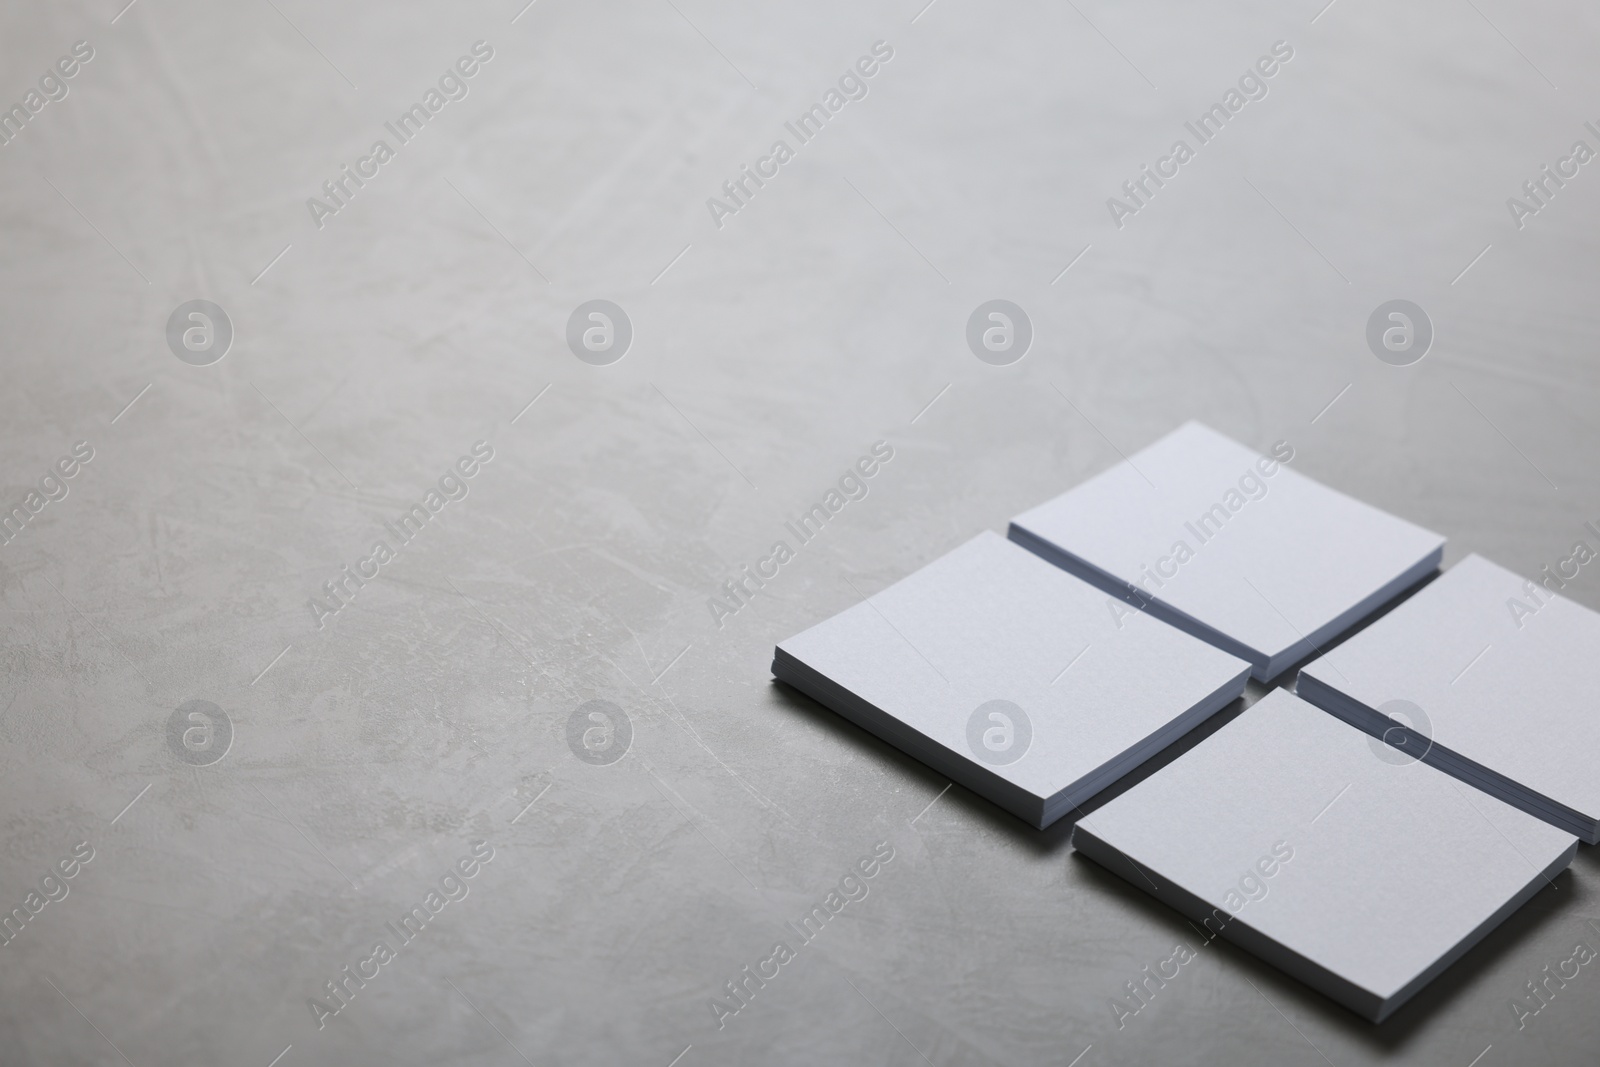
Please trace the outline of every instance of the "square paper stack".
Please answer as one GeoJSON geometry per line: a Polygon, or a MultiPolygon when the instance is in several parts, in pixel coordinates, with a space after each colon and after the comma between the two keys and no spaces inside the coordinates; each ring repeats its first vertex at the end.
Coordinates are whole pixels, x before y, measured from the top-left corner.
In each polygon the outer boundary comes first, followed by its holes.
{"type": "Polygon", "coordinates": [[[1562,871],[1576,852],[1575,838],[1425,765],[1395,759],[1392,749],[1283,690],[1276,690],[1199,744],[1076,825],[1073,846],[1117,875],[1191,917],[1207,937],[1219,934],[1373,1021],[1381,1021],[1562,871]]]}
{"type": "Polygon", "coordinates": [[[1250,665],[1143,614],[1114,619],[1104,594],[992,533],[983,534],[876,595],[776,647],[772,674],[876,735],[1038,827],[1046,826],[1156,753],[1242,693],[1250,665]]]}
{"type": "Polygon", "coordinates": [[[1296,689],[1303,697],[1376,736],[1384,736],[1416,757],[1592,843],[1600,842],[1600,717],[1595,714],[1596,694],[1600,694],[1600,615],[1473,554],[1467,557],[1398,608],[1301,672],[1296,689]]]}
{"type": "Polygon", "coordinates": [[[1252,663],[1258,680],[1273,677],[1439,567],[1444,538],[1326,487],[1286,467],[1294,449],[1282,441],[1265,457],[1198,423],[1191,421],[1108,471],[1012,520],[1010,537],[1051,562],[1178,627],[1252,663]]]}

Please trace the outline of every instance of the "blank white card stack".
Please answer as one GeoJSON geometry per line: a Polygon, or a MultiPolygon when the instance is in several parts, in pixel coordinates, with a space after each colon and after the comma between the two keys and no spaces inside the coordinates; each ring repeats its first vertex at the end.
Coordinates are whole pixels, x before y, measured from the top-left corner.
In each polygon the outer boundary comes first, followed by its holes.
{"type": "Polygon", "coordinates": [[[1329,488],[1286,467],[1294,449],[1281,441],[1270,456],[1259,454],[1198,423],[1190,422],[1101,474],[1012,520],[1010,538],[1051,562],[1178,627],[1252,663],[1257,679],[1272,678],[1438,568],[1444,538],[1329,488]]]}
{"type": "Polygon", "coordinates": [[[984,533],[876,595],[777,645],[772,670],[777,678],[1037,827],[1048,825],[1167,746],[1243,692],[1250,665],[1142,613],[1118,621],[1107,609],[1105,594],[992,533],[984,533]]]}
{"type": "Polygon", "coordinates": [[[1600,681],[1600,615],[1473,554],[1374,624],[1302,670],[1296,686],[1300,695],[1324,709],[1483,790],[1592,843],[1600,842],[1600,717],[1594,712],[1600,681]]]}
{"type": "Polygon", "coordinates": [[[1204,741],[1077,824],[1072,844],[1092,860],[1192,918],[1207,937],[1221,935],[1373,1021],[1380,1022],[1567,867],[1577,848],[1576,838],[1422,764],[1385,761],[1383,744],[1282,690],[1276,690],[1204,741]]]}

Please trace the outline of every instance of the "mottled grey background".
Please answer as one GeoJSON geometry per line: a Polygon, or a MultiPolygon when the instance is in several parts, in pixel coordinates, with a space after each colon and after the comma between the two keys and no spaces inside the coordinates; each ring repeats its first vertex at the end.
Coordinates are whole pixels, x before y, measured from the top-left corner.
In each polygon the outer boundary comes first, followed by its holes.
{"type": "MultiPolygon", "coordinates": [[[[1474,550],[1528,574],[1565,556],[1599,510],[1595,291],[1600,164],[1588,166],[1519,231],[1505,201],[1600,119],[1599,14],[1579,2],[1043,3],[666,0],[321,4],[306,0],[95,0],[0,8],[0,103],[9,108],[79,39],[96,55],[0,154],[0,502],[8,508],[80,439],[96,456],[0,555],[0,910],[12,909],[80,841],[96,856],[0,955],[0,1062],[11,1064],[745,1064],[1448,1064],[1593,1063],[1600,978],[1589,967],[1519,1033],[1508,1002],[1579,939],[1600,945],[1594,850],[1392,1020],[1375,1028],[1227,945],[1210,947],[1119,1033],[1107,1001],[1193,931],[1146,895],[1070,853],[1065,825],[1039,834],[770,680],[771,646],[1195,416],[1256,447],[1292,440],[1301,471],[1450,536],[1449,561],[1474,550]],[[879,438],[896,451],[870,488],[720,629],[707,602],[879,438]],[[895,50],[869,87],[719,231],[704,204],[880,38],[895,50]],[[469,488],[320,631],[307,602],[480,439],[495,451],[469,488]],[[1138,215],[1116,229],[1105,203],[1279,39],[1295,57],[1138,215]],[[304,204],[480,38],[495,58],[320,231],[304,204]],[[322,1030],[306,1006],[481,837],[496,858],[322,1030]],[[708,1003],[881,840],[896,858],[721,1031],[708,1003]],[[1397,297],[1425,307],[1438,333],[1425,360],[1393,368],[1366,349],[1367,315],[1397,297]],[[236,335],[220,363],[191,367],[166,348],[168,314],[195,298],[225,307],[236,335]],[[595,368],[567,351],[567,316],[592,298],[617,302],[635,329],[626,359],[595,368]],[[1033,348],[1011,367],[980,363],[963,333],[973,308],[998,297],[1027,309],[1033,348]],[[181,762],[167,747],[167,719],[187,700],[214,701],[232,720],[231,749],[208,767],[181,762]],[[633,747],[609,766],[579,761],[567,747],[568,716],[594,698],[626,710],[633,747]]],[[[1569,592],[1600,608],[1587,571],[1569,592]]]]}

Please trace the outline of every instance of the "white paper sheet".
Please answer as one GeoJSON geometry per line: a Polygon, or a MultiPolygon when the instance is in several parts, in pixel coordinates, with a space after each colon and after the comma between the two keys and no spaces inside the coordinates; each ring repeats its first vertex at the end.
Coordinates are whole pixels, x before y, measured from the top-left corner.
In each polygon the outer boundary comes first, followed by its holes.
{"type": "Polygon", "coordinates": [[[950,775],[970,770],[972,786],[1039,825],[1062,814],[1044,805],[1065,791],[1064,802],[1085,799],[1241,693],[1249,665],[1140,612],[1118,619],[1107,607],[1105,594],[988,531],[874,596],[779,645],[774,673],[950,775]],[[991,701],[1007,702],[979,713],[991,701]]]}
{"type": "Polygon", "coordinates": [[[1151,612],[1255,664],[1256,678],[1271,678],[1437,568],[1444,538],[1327,487],[1291,469],[1293,446],[1282,441],[1265,457],[1196,422],[1189,422],[1109,470],[1012,520],[1011,538],[1059,565],[1116,593],[1146,602],[1151,612]]]}
{"type": "Polygon", "coordinates": [[[1577,839],[1424,764],[1388,762],[1376,740],[1286,692],[1278,689],[1179,758],[1094,812],[1075,828],[1074,846],[1126,879],[1367,1017],[1380,1021],[1570,863],[1577,839]]]}

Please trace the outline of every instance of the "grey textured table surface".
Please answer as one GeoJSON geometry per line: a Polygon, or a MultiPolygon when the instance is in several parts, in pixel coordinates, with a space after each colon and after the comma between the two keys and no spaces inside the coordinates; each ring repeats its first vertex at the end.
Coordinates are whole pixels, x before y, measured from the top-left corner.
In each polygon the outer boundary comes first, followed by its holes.
{"type": "MultiPolygon", "coordinates": [[[[21,107],[0,147],[1,502],[29,519],[0,549],[0,909],[24,908],[0,954],[0,1063],[15,1064],[1048,1064],[1594,1063],[1600,978],[1587,966],[1520,1028],[1511,1001],[1579,941],[1600,946],[1594,849],[1392,1020],[1374,1028],[1228,945],[1211,946],[1119,1030],[1111,999],[1193,932],[1176,914],[1070,851],[1066,824],[1040,834],[770,680],[772,645],[1195,417],[1256,447],[1292,441],[1299,470],[1449,536],[1447,562],[1472,549],[1527,574],[1567,557],[1599,512],[1594,305],[1600,177],[1570,154],[1600,118],[1600,14],[1578,2],[1028,3],[673,0],[319,4],[304,0],[98,0],[0,9],[0,105],[21,107]],[[880,439],[894,458],[737,613],[709,605],[880,439]],[[1279,40],[1294,55],[1119,228],[1106,201],[1152,165],[1279,40]],[[1419,303],[1437,332],[1425,359],[1393,367],[1368,350],[1367,318],[1394,297],[1419,303]],[[992,367],[967,349],[967,317],[991,297],[1020,304],[1035,332],[1025,359],[992,367]],[[568,316],[597,297],[625,308],[634,336],[622,361],[593,367],[567,349],[568,316]],[[196,298],[224,308],[234,335],[221,361],[191,366],[168,347],[168,316],[196,298]],[[590,699],[621,708],[632,740],[620,761],[577,758],[568,719],[590,699]],[[785,131],[880,39],[893,53],[807,144],[785,131]],[[811,943],[789,928],[883,841],[894,857],[811,943]],[[494,452],[408,543],[388,532],[480,440],[494,452]],[[736,213],[714,221],[706,202],[784,137],[794,152],[736,213]],[[387,130],[480,41],[493,56],[446,80],[423,130],[404,143],[387,130]],[[792,954],[734,1015],[711,1006],[781,941],[792,954]],[[311,607],[344,566],[381,569],[342,606],[311,607]],[[452,897],[409,942],[390,928],[442,882],[452,897]],[[1577,171],[1522,214],[1506,204],[1548,165],[1577,171]],[[315,214],[306,203],[348,165],[371,176],[315,214]],[[445,876],[481,839],[494,857],[459,884],[445,876]],[[81,440],[94,454],[68,481],[45,476],[81,440]],[[94,855],[67,880],[45,876],[84,842],[94,855]],[[222,710],[214,734],[178,708],[195,699],[222,710]],[[93,58],[47,77],[80,40],[93,58]]],[[[1587,568],[1567,592],[1600,608],[1587,568]]]]}

